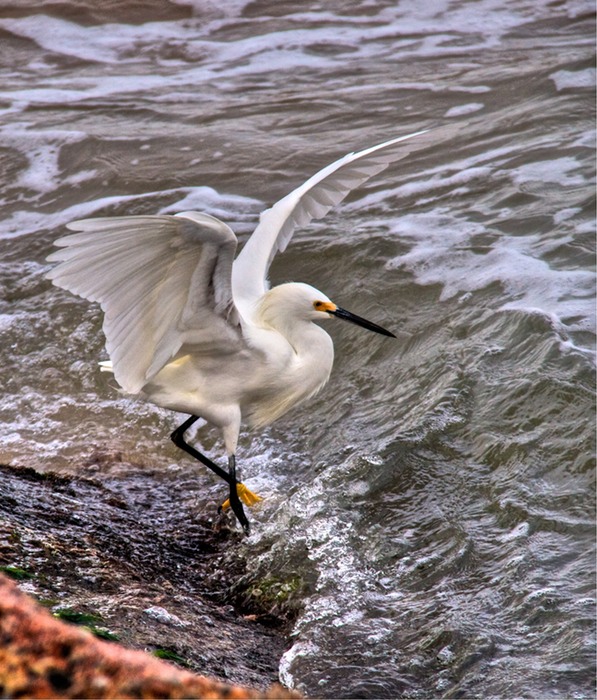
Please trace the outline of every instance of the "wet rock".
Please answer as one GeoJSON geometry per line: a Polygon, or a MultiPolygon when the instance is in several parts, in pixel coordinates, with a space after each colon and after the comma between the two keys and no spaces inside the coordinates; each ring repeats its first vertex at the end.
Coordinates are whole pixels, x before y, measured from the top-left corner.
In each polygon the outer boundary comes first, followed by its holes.
{"type": "MultiPolygon", "coordinates": [[[[97,637],[150,653],[143,657],[161,664],[149,654],[171,661],[184,669],[210,676],[223,683],[257,688],[263,692],[277,680],[278,663],[287,643],[285,628],[269,615],[267,626],[258,622],[259,616],[250,615],[230,592],[244,571],[240,557],[235,571],[230,568],[230,556],[223,556],[240,541],[242,535],[225,527],[216,529],[208,514],[216,510],[198,499],[210,483],[201,484],[194,473],[188,476],[117,461],[96,460],[90,469],[81,468],[77,476],[39,472],[27,468],[0,466],[0,570],[17,580],[19,587],[50,610],[44,619],[59,624],[57,619],[86,627],[97,637]]],[[[123,648],[104,642],[93,650],[108,655],[101,658],[125,658],[123,648]]],[[[96,641],[86,632],[68,625],[69,630],[88,643],[96,641]]],[[[54,680],[57,685],[66,684],[60,663],[54,680]]],[[[107,697],[101,690],[95,696],[107,697]]]]}
{"type": "Polygon", "coordinates": [[[177,616],[172,614],[162,607],[158,606],[153,606],[144,610],[145,614],[160,622],[178,627],[190,626],[191,622],[182,620],[177,616]]]}
{"type": "Polygon", "coordinates": [[[0,575],[0,692],[3,697],[58,698],[220,698],[297,697],[279,688],[273,688],[265,693],[219,682],[178,669],[142,652],[124,649],[118,645],[98,640],[89,632],[58,621],[19,590],[6,576],[0,575]]]}

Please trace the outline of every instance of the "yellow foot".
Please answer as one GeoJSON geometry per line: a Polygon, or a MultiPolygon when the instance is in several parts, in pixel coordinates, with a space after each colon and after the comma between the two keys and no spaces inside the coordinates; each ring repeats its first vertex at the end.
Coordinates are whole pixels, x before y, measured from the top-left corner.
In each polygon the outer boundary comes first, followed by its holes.
{"type": "MultiPolygon", "coordinates": [[[[263,500],[263,498],[253,492],[247,487],[242,483],[237,483],[237,493],[240,499],[245,505],[249,506],[253,506],[258,502],[263,500]]],[[[228,509],[230,506],[230,500],[228,499],[222,504],[221,509],[224,510],[228,509]]]]}

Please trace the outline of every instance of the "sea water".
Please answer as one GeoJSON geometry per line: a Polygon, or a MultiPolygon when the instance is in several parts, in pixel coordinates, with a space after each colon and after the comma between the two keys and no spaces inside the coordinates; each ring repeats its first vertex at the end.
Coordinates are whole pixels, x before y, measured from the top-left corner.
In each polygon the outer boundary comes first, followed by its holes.
{"type": "MultiPolygon", "coordinates": [[[[96,368],[104,354],[100,310],[44,281],[45,258],[68,221],[89,216],[202,210],[226,220],[245,241],[261,211],[326,164],[350,151],[428,127],[436,131],[426,146],[377,177],[319,222],[301,230],[271,269],[272,282],[305,281],[321,289],[339,304],[396,332],[397,340],[378,337],[350,325],[327,323],[337,350],[332,381],[320,395],[262,432],[241,435],[238,458],[248,484],[267,498],[252,514],[253,534],[242,548],[256,579],[299,582],[293,595],[300,611],[280,667],[281,680],[311,696],[332,698],[461,697],[594,698],[594,494],[594,20],[592,3],[485,0],[434,3],[338,0],[323,3],[179,1],[35,4],[5,3],[0,13],[0,175],[3,181],[0,219],[1,457],[4,462],[74,471],[97,450],[119,450],[152,464],[200,470],[166,440],[181,418],[124,396],[96,368]]],[[[202,428],[195,437],[215,458],[223,451],[217,435],[202,428]]]]}

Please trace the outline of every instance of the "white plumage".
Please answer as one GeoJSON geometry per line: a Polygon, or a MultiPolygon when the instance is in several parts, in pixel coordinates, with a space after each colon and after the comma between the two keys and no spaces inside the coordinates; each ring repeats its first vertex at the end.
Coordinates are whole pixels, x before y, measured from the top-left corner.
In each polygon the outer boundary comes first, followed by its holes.
{"type": "MultiPolygon", "coordinates": [[[[296,227],[323,216],[356,187],[408,153],[402,142],[426,132],[417,132],[347,156],[326,167],[262,214],[258,226],[236,259],[237,238],[229,226],[206,213],[184,212],[174,215],[107,217],[73,222],[67,227],[76,232],[54,242],[60,249],[47,260],[60,263],[47,274],[53,283],[89,300],[99,302],[105,314],[103,328],[114,377],[126,392],[138,395],[160,406],[192,415],[172,436],[178,445],[213,469],[230,484],[230,505],[247,531],[249,526],[238,497],[234,455],[242,420],[253,426],[265,426],[320,390],[329,378],[333,361],[333,344],[328,334],[313,322],[336,316],[389,336],[389,332],[336,306],[328,297],[307,284],[290,283],[268,289],[267,274],[274,255],[286,247],[296,227]],[[230,469],[227,473],[182,440],[185,430],[200,416],[222,430],[230,469]]],[[[243,487],[238,492],[246,503],[253,501],[254,495],[243,487]]]]}

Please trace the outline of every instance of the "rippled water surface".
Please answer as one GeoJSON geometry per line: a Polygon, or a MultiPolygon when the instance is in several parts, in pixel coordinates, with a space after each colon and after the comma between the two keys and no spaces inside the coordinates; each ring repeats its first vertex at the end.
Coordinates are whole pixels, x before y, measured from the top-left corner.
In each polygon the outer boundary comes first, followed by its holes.
{"type": "MultiPolygon", "coordinates": [[[[356,192],[324,220],[296,233],[293,243],[272,267],[272,281],[303,280],[321,289],[342,305],[396,331],[397,342],[329,323],[338,356],[331,383],[318,397],[261,433],[243,435],[238,456],[248,483],[268,498],[252,516],[255,531],[245,546],[256,577],[288,583],[302,609],[280,668],[282,681],[312,696],[331,698],[462,697],[594,698],[595,487],[594,482],[594,20],[592,3],[513,0],[276,2],[263,1],[29,2],[11,0],[0,5],[1,338],[0,457],[5,462],[74,470],[95,451],[116,449],[171,470],[193,469],[215,495],[222,490],[165,439],[181,418],[119,395],[95,364],[104,357],[99,309],[47,284],[45,257],[67,221],[87,216],[203,210],[224,219],[245,239],[261,210],[341,154],[423,128],[437,128],[430,143],[356,192]]],[[[196,437],[215,456],[222,450],[215,435],[201,430],[196,437]]]]}

